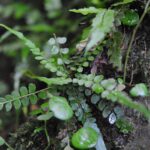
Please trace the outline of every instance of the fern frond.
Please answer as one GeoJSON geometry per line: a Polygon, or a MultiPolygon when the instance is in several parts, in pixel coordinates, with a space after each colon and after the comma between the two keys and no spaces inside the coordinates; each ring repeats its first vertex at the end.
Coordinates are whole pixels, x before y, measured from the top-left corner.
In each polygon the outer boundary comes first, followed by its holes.
{"type": "Polygon", "coordinates": [[[23,34],[23,33],[17,31],[3,24],[0,24],[0,27],[2,27],[9,31],[10,32],[24,42],[24,43],[30,50],[35,57],[36,60],[39,60],[42,65],[44,65],[44,67],[52,72],[57,72],[57,75],[62,76],[67,76],[67,75],[66,71],[62,68],[62,66],[55,67],[57,66],[53,65],[55,64],[50,61],[52,60],[46,59],[44,55],[36,45],[30,40],[26,38],[23,34]]]}
{"type": "Polygon", "coordinates": [[[21,106],[27,106],[30,104],[28,103],[35,104],[36,104],[38,99],[41,99],[41,97],[45,99],[46,97],[47,96],[40,96],[44,94],[45,95],[46,95],[46,92],[51,88],[49,87],[36,91],[36,87],[35,84],[31,83],[28,86],[28,88],[24,86],[22,87],[20,87],[19,91],[13,91],[10,95],[6,95],[5,98],[0,98],[0,109],[1,111],[4,107],[5,106],[6,111],[10,111],[12,109],[13,105],[16,110],[21,108],[21,106]]]}

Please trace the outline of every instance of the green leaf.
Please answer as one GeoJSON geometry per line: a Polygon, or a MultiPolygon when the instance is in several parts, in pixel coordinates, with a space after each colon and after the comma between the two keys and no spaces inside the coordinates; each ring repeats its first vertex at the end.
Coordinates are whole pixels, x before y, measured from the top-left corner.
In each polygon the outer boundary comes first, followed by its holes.
{"type": "Polygon", "coordinates": [[[103,75],[99,75],[95,77],[94,80],[95,83],[100,83],[104,78],[104,76],[103,75]]]}
{"type": "Polygon", "coordinates": [[[139,16],[135,11],[129,10],[127,11],[126,11],[122,19],[121,20],[122,24],[129,26],[133,26],[137,25],[137,24],[139,21],[139,16]]]}
{"type": "Polygon", "coordinates": [[[102,9],[101,9],[99,13],[98,13],[94,19],[92,24],[92,28],[90,34],[90,40],[89,40],[86,48],[87,52],[89,50],[98,43],[102,41],[105,37],[107,33],[108,33],[112,30],[114,23],[114,11],[109,9],[110,10],[102,9]]]}
{"type": "Polygon", "coordinates": [[[143,83],[139,83],[141,84],[136,84],[135,87],[134,87],[130,90],[130,94],[134,97],[141,96],[148,96],[149,94],[147,86],[143,83]]]}
{"type": "Polygon", "coordinates": [[[93,128],[89,127],[85,127],[80,129],[75,133],[74,134],[71,140],[73,146],[78,149],[86,149],[93,148],[97,143],[98,138],[98,134],[93,128]]]}
{"type": "Polygon", "coordinates": [[[5,144],[5,140],[0,136],[0,146],[1,146],[5,144]]]}
{"type": "Polygon", "coordinates": [[[59,44],[65,44],[67,42],[67,38],[65,37],[60,37],[56,38],[56,39],[59,44]]]}
{"type": "Polygon", "coordinates": [[[100,96],[95,94],[94,93],[91,97],[91,103],[94,104],[95,104],[100,100],[100,96]]]}
{"type": "Polygon", "coordinates": [[[78,80],[78,84],[81,86],[85,84],[86,83],[85,80],[78,80]]]}
{"type": "Polygon", "coordinates": [[[9,112],[12,108],[12,104],[11,100],[13,99],[11,95],[6,95],[6,97],[5,97],[8,102],[5,104],[6,111],[9,112]]]}
{"type": "Polygon", "coordinates": [[[47,97],[47,92],[43,91],[39,92],[41,93],[38,93],[38,97],[42,99],[46,99],[47,97]]]}
{"type": "Polygon", "coordinates": [[[92,93],[93,92],[89,89],[85,89],[85,94],[86,96],[90,96],[92,93]]]}
{"type": "Polygon", "coordinates": [[[99,84],[95,84],[92,86],[92,90],[97,94],[99,94],[103,92],[104,91],[103,87],[99,84]]]}
{"type": "Polygon", "coordinates": [[[20,95],[23,96],[28,95],[28,89],[27,88],[23,86],[23,87],[20,88],[20,95]]]}
{"type": "Polygon", "coordinates": [[[93,82],[91,81],[85,81],[85,87],[90,88],[92,86],[93,82]]]}
{"type": "Polygon", "coordinates": [[[29,89],[29,93],[32,93],[34,94],[29,96],[29,97],[31,104],[36,104],[38,99],[36,95],[34,93],[36,91],[36,87],[35,84],[31,83],[30,82],[28,89],[29,89]]]}
{"type": "Polygon", "coordinates": [[[53,117],[53,113],[52,112],[48,112],[45,114],[40,115],[36,118],[39,119],[37,120],[44,121],[48,120],[53,117]]]}
{"type": "Polygon", "coordinates": [[[55,117],[61,120],[66,120],[70,119],[73,115],[73,113],[72,109],[69,105],[67,101],[64,97],[56,96],[52,96],[52,97],[49,102],[49,107],[52,112],[53,112],[55,117]]]}
{"type": "Polygon", "coordinates": [[[103,111],[102,114],[103,117],[105,118],[109,117],[107,116],[110,115],[111,111],[111,107],[110,106],[106,106],[103,111]]]}
{"type": "Polygon", "coordinates": [[[20,96],[19,92],[15,91],[11,93],[13,94],[12,95],[15,100],[14,100],[13,104],[15,108],[15,109],[19,109],[21,106],[21,102],[19,98],[20,96]]]}
{"type": "Polygon", "coordinates": [[[90,127],[94,129],[99,135],[98,138],[97,143],[94,149],[97,150],[107,150],[106,147],[105,143],[103,139],[102,133],[101,133],[100,129],[95,122],[96,121],[93,122],[92,120],[88,120],[84,123],[84,127],[90,127]]]}
{"type": "Polygon", "coordinates": [[[28,95],[28,91],[26,87],[25,88],[24,86],[20,88],[20,95],[24,98],[20,98],[23,99],[21,101],[23,105],[24,106],[28,106],[29,104],[29,98],[27,97],[23,97],[28,95]]]}
{"type": "Polygon", "coordinates": [[[12,108],[12,103],[11,102],[7,102],[5,105],[6,111],[9,112],[12,108]]]}
{"type": "Polygon", "coordinates": [[[5,98],[0,98],[0,110],[2,110],[4,106],[4,104],[6,100],[5,98]]]}
{"type": "Polygon", "coordinates": [[[103,101],[100,101],[98,105],[98,109],[101,111],[103,111],[103,110],[107,105],[107,103],[106,102],[102,100],[103,101]]]}
{"type": "Polygon", "coordinates": [[[115,79],[111,78],[110,79],[104,80],[101,82],[101,85],[107,90],[113,90],[116,86],[117,84],[115,79]]]}
{"type": "Polygon", "coordinates": [[[30,95],[29,97],[31,104],[36,104],[38,99],[39,98],[35,95],[30,95]]]}
{"type": "Polygon", "coordinates": [[[34,85],[36,84],[30,83],[28,89],[29,89],[29,93],[34,93],[36,90],[36,86],[34,85]]]}
{"type": "Polygon", "coordinates": [[[94,7],[90,7],[88,8],[75,9],[71,9],[70,11],[76,13],[80,13],[84,15],[92,14],[95,13],[95,14],[99,12],[101,10],[94,7]]]}

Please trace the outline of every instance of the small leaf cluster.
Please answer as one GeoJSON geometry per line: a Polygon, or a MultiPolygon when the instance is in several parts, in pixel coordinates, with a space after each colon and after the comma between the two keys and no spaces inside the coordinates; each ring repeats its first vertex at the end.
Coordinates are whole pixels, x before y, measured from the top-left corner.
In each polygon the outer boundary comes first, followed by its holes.
{"type": "Polygon", "coordinates": [[[116,121],[116,125],[121,132],[125,134],[127,134],[131,132],[132,130],[133,132],[133,128],[132,124],[131,124],[126,120],[122,118],[121,118],[116,121]]]}
{"type": "MultiPolygon", "coordinates": [[[[81,73],[84,72],[84,68],[88,68],[90,65],[91,67],[91,65],[95,59],[95,57],[101,53],[103,49],[102,47],[99,47],[87,52],[85,56],[84,54],[85,52],[84,48],[86,47],[84,47],[78,55],[74,56],[70,59],[70,64],[67,65],[67,68],[75,72],[81,73]],[[75,62],[77,63],[74,63],[75,62]]],[[[78,46],[76,47],[80,47],[80,43],[76,45],[78,46]]],[[[82,43],[81,44],[82,46],[82,43]]]]}
{"type": "Polygon", "coordinates": [[[67,93],[68,99],[72,108],[75,113],[75,115],[79,121],[81,121],[83,124],[88,118],[92,118],[92,112],[88,104],[87,105],[87,100],[85,95],[84,92],[85,88],[81,86],[77,87],[77,86],[72,87],[71,85],[69,88],[68,86],[66,93],[67,93]]]}
{"type": "Polygon", "coordinates": [[[66,76],[67,72],[66,67],[65,69],[65,65],[69,64],[70,62],[67,56],[68,56],[69,50],[68,48],[62,48],[61,45],[64,45],[66,43],[67,39],[64,37],[59,37],[55,38],[50,38],[47,43],[44,47],[44,49],[43,56],[34,58],[37,59],[41,61],[41,63],[45,65],[45,68],[49,69],[52,72],[56,72],[58,76],[66,76]]]}

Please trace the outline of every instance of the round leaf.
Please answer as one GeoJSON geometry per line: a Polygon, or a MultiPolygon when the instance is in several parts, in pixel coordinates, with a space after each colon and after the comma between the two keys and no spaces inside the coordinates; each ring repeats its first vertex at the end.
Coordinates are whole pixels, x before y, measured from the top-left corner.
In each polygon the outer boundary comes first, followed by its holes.
{"type": "Polygon", "coordinates": [[[66,37],[59,37],[58,36],[57,41],[59,44],[63,44],[66,43],[67,39],[66,37]]]}
{"type": "Polygon", "coordinates": [[[66,54],[70,51],[69,50],[68,48],[62,48],[61,51],[61,53],[66,54]]]}
{"type": "Polygon", "coordinates": [[[67,101],[64,97],[57,96],[53,96],[50,100],[49,103],[49,107],[52,112],[53,112],[55,117],[61,120],[66,120],[70,119],[73,115],[73,113],[72,109],[69,105],[67,101]]]}
{"type": "Polygon", "coordinates": [[[102,113],[103,117],[105,118],[109,117],[107,116],[111,113],[111,109],[108,105],[107,108],[106,106],[102,113]]]}
{"type": "Polygon", "coordinates": [[[134,87],[130,90],[130,94],[134,97],[141,96],[148,96],[148,90],[147,86],[143,83],[139,83],[141,84],[136,84],[135,87],[134,87]]]}
{"type": "Polygon", "coordinates": [[[73,136],[71,140],[72,144],[75,148],[82,149],[88,149],[94,147],[96,145],[98,138],[98,134],[95,130],[90,127],[86,127],[79,129],[73,136]]]}
{"type": "Polygon", "coordinates": [[[99,94],[103,92],[104,91],[103,87],[99,84],[95,84],[92,86],[92,90],[97,94],[99,94]]]}
{"type": "Polygon", "coordinates": [[[104,76],[103,78],[103,75],[99,75],[94,78],[94,82],[98,83],[103,80],[104,76]]]}
{"type": "Polygon", "coordinates": [[[112,113],[110,114],[108,119],[110,124],[114,124],[115,123],[117,119],[115,113],[112,113]]]}
{"type": "Polygon", "coordinates": [[[104,88],[108,90],[112,90],[116,87],[117,83],[116,82],[113,78],[109,78],[111,79],[103,80],[101,83],[101,84],[104,88]]]}
{"type": "Polygon", "coordinates": [[[94,93],[91,97],[91,103],[94,104],[95,104],[100,100],[100,96],[95,94],[94,93]]]}

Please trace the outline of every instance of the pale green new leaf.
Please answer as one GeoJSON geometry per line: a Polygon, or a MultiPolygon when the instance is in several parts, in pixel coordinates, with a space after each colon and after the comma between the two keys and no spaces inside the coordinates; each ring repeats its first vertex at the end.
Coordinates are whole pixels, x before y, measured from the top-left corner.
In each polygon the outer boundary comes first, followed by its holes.
{"type": "Polygon", "coordinates": [[[96,13],[100,13],[98,12],[102,9],[98,9],[94,7],[91,7],[87,8],[76,9],[72,9],[69,11],[76,13],[80,13],[84,15],[92,14],[96,13]]]}
{"type": "Polygon", "coordinates": [[[105,37],[107,33],[108,33],[112,30],[114,23],[113,25],[114,21],[114,10],[110,10],[102,9],[100,11],[93,20],[92,27],[90,34],[90,39],[87,45],[86,49],[87,51],[97,44],[98,43],[102,41],[105,37]]]}
{"type": "Polygon", "coordinates": [[[147,86],[143,83],[138,83],[140,84],[136,84],[135,87],[134,87],[130,90],[130,94],[134,97],[141,96],[148,96],[149,94],[147,86]]]}
{"type": "Polygon", "coordinates": [[[112,90],[116,87],[117,83],[115,79],[111,78],[109,79],[108,79],[101,81],[101,85],[107,90],[112,90]]]}
{"type": "Polygon", "coordinates": [[[51,112],[47,112],[46,114],[42,114],[37,117],[38,120],[42,121],[46,121],[50,119],[53,115],[53,113],[51,112]]]}

